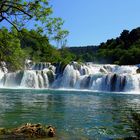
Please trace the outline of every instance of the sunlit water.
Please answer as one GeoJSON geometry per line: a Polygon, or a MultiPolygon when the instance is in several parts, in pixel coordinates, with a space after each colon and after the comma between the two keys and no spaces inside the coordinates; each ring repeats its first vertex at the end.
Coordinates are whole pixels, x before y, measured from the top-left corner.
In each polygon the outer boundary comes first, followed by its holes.
{"type": "Polygon", "coordinates": [[[21,90],[9,89],[0,89],[0,127],[12,128],[28,122],[37,123],[50,124],[56,127],[57,131],[57,137],[63,140],[67,139],[71,140],[90,139],[90,140],[97,139],[110,139],[128,137],[134,135],[130,127],[128,118],[130,114],[130,111],[132,108],[140,112],[140,95],[136,94],[132,94],[106,93],[98,93],[87,91],[76,91],[54,90],[31,90],[27,89],[25,90],[19,89],[21,90]]]}

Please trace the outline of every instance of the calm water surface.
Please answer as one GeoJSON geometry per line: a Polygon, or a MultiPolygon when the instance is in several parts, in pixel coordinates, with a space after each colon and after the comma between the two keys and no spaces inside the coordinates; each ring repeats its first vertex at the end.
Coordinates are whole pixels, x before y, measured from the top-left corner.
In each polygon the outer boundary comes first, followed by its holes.
{"type": "Polygon", "coordinates": [[[136,94],[132,94],[106,93],[97,93],[86,91],[78,91],[44,90],[28,90],[4,89],[0,89],[0,127],[5,127],[9,128],[11,127],[15,127],[28,122],[37,123],[39,122],[45,124],[51,124],[56,127],[57,131],[57,136],[61,139],[66,140],[64,139],[77,140],[84,139],[88,140],[99,139],[110,139],[127,137],[134,135],[130,128],[128,119],[131,108],[139,112],[140,110],[140,95],[136,94]]]}

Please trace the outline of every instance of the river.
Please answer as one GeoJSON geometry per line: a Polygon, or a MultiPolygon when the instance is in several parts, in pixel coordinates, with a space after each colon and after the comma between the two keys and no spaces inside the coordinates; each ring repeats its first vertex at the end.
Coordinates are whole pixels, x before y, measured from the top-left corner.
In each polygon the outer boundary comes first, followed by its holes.
{"type": "Polygon", "coordinates": [[[78,140],[82,138],[87,140],[94,139],[109,139],[129,137],[134,135],[131,129],[128,118],[130,114],[131,109],[135,109],[138,113],[140,110],[140,94],[132,94],[112,92],[94,92],[90,91],[62,90],[51,90],[43,89],[45,90],[37,89],[0,89],[0,127],[12,128],[23,124],[28,122],[35,123],[40,123],[49,125],[50,124],[56,127],[57,132],[56,136],[61,140],[63,139],[70,140],[78,140]]]}

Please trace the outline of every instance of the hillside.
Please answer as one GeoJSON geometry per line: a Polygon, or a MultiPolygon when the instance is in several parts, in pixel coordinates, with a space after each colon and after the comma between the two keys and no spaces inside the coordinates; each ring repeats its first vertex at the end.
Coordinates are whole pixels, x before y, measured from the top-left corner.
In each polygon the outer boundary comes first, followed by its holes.
{"type": "Polygon", "coordinates": [[[123,30],[119,37],[118,37],[114,39],[109,39],[105,42],[103,42],[98,46],[91,46],[75,47],[71,47],[67,49],[72,53],[76,55],[76,59],[79,60],[83,61],[85,62],[90,61],[98,63],[109,63],[123,65],[139,64],[140,62],[140,27],[137,28],[130,31],[128,30],[123,30]]]}
{"type": "Polygon", "coordinates": [[[63,62],[65,66],[65,64],[67,64],[72,61],[85,62],[106,63],[122,65],[130,65],[139,64],[140,62],[140,27],[138,28],[131,30],[133,31],[123,30],[122,32],[119,37],[118,37],[114,39],[110,39],[105,42],[104,42],[97,46],[89,46],[69,47],[65,47],[61,49],[58,49],[52,46],[49,41],[47,36],[41,34],[34,30],[30,30],[24,29],[22,30],[22,34],[13,29],[9,31],[5,28],[0,29],[0,61],[5,61],[7,64],[8,68],[12,71],[14,71],[18,69],[23,69],[24,67],[24,63],[26,59],[30,59],[34,61],[35,62],[49,62],[54,63],[63,62]]]}
{"type": "Polygon", "coordinates": [[[80,46],[78,47],[69,47],[67,48],[70,53],[74,54],[76,58],[74,59],[86,62],[93,61],[95,60],[95,54],[96,54],[98,50],[98,46],[80,46]]]}

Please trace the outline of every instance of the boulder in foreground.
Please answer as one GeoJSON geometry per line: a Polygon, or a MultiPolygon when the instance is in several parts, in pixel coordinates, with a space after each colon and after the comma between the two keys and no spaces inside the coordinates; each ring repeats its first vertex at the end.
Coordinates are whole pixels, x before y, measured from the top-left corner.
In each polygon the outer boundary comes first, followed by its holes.
{"type": "Polygon", "coordinates": [[[41,123],[35,124],[28,123],[26,124],[21,126],[10,130],[2,128],[0,128],[0,134],[1,138],[5,138],[3,139],[8,138],[8,139],[11,138],[19,138],[17,139],[26,138],[43,138],[54,137],[55,135],[55,129],[54,127],[50,125],[51,126],[44,126],[40,124],[41,123]]]}

